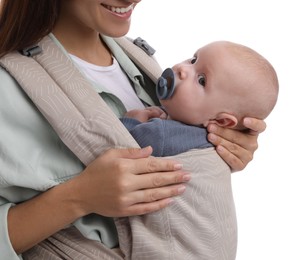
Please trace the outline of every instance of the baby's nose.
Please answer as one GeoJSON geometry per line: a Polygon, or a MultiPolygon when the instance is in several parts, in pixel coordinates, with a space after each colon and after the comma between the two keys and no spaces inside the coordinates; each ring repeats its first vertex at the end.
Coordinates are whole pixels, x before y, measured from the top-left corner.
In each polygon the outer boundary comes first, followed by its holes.
{"type": "Polygon", "coordinates": [[[175,66],[174,65],[173,69],[175,73],[176,73],[179,80],[183,80],[186,79],[189,73],[190,67],[182,64],[180,64],[175,66]]]}

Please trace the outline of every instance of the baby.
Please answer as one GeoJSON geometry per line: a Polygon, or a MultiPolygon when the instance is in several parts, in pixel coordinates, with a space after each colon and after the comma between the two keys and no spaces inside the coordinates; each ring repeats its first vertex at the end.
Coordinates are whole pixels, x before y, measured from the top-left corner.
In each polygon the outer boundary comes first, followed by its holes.
{"type": "Polygon", "coordinates": [[[225,41],[217,41],[209,44],[199,49],[192,58],[165,70],[157,83],[157,94],[162,107],[150,107],[143,110],[130,110],[121,120],[141,147],[152,145],[154,156],[172,156],[181,161],[185,168],[191,165],[187,170],[192,173],[192,178],[188,184],[185,193],[181,196],[176,198],[172,205],[155,213],[130,218],[117,220],[117,226],[119,234],[120,247],[124,254],[126,259],[181,259],[234,260],[236,255],[237,235],[236,218],[232,194],[229,167],[217,156],[212,156],[208,149],[203,149],[212,146],[207,140],[206,126],[210,123],[214,123],[224,127],[233,128],[247,131],[241,123],[244,117],[253,117],[261,119],[265,119],[273,109],[277,101],[279,86],[275,70],[267,60],[255,51],[243,45],[225,41]]]}
{"type": "Polygon", "coordinates": [[[126,113],[122,121],[141,147],[152,145],[154,156],[168,156],[177,154],[193,148],[205,148],[211,146],[207,141],[205,127],[210,123],[215,123],[221,126],[243,130],[242,119],[247,116],[264,119],[270,114],[277,101],[279,85],[275,70],[267,60],[255,51],[243,45],[225,41],[217,41],[209,44],[199,49],[192,58],[176,65],[172,69],[168,68],[163,73],[157,84],[157,94],[163,110],[157,107],[150,107],[144,110],[132,110],[126,113]],[[168,120],[161,120],[167,116],[168,120]]]}

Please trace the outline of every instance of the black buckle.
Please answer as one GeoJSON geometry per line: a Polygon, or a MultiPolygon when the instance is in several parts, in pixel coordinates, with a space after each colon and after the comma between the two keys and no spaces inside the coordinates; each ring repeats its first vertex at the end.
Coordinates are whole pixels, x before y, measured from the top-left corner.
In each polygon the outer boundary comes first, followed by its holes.
{"type": "Polygon", "coordinates": [[[19,51],[21,52],[20,53],[25,56],[30,57],[40,54],[42,51],[42,50],[37,44],[36,46],[32,46],[24,49],[19,51]]]}
{"type": "Polygon", "coordinates": [[[150,56],[151,56],[155,53],[155,49],[152,48],[146,41],[139,37],[137,38],[132,42],[139,47],[144,51],[150,56]]]}

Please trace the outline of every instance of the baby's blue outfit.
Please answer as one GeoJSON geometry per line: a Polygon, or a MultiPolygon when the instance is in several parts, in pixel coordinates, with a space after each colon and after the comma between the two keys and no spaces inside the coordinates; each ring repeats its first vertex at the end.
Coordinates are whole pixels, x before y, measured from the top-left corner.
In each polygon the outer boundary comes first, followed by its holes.
{"type": "Polygon", "coordinates": [[[152,146],[153,150],[152,155],[159,157],[172,156],[181,153],[185,152],[191,149],[200,149],[214,146],[207,140],[207,130],[201,127],[189,125],[184,124],[180,122],[172,120],[166,120],[155,118],[143,123],[135,119],[126,117],[120,119],[123,124],[138,143],[140,147],[152,146]]]}

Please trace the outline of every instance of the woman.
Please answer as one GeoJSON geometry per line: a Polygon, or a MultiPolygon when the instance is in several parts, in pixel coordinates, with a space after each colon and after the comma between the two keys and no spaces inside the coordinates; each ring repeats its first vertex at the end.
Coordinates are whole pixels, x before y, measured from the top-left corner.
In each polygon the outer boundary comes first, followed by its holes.
{"type": "MultiPolygon", "coordinates": [[[[190,179],[189,173],[183,172],[178,162],[149,157],[152,149],[112,149],[100,156],[85,168],[82,164],[61,141],[18,85],[2,68],[0,72],[1,82],[0,94],[1,122],[0,149],[0,200],[1,238],[0,249],[3,259],[17,259],[17,255],[21,254],[48,237],[74,222],[81,232],[87,221],[97,226],[98,234],[93,238],[112,248],[117,246],[117,236],[111,217],[117,217],[144,214],[166,207],[172,200],[173,196],[179,195],[183,192],[185,183],[190,179]],[[45,181],[41,176],[49,176],[45,181]],[[53,177],[58,181],[51,183],[53,177]],[[82,216],[85,221],[80,224],[82,216]]],[[[130,82],[116,60],[101,36],[120,37],[128,33],[132,12],[139,0],[40,0],[36,1],[28,0],[16,1],[2,0],[0,23],[0,57],[15,50],[21,50],[36,43],[51,32],[57,44],[61,44],[67,53],[91,81],[96,81],[98,91],[110,107],[119,115],[130,109],[144,107],[135,93],[130,82]],[[98,71],[99,78],[94,78],[89,71],[89,64],[93,65],[98,71]],[[116,77],[108,78],[104,68],[114,68],[116,77]],[[102,82],[110,82],[118,78],[121,87],[111,88],[112,84],[106,85],[102,82]]],[[[252,160],[253,154],[257,147],[257,137],[265,128],[265,122],[248,117],[244,122],[246,128],[253,129],[246,133],[220,128],[213,124],[208,127],[210,141],[217,146],[217,150],[221,157],[229,164],[233,171],[241,170],[252,160]]]]}

